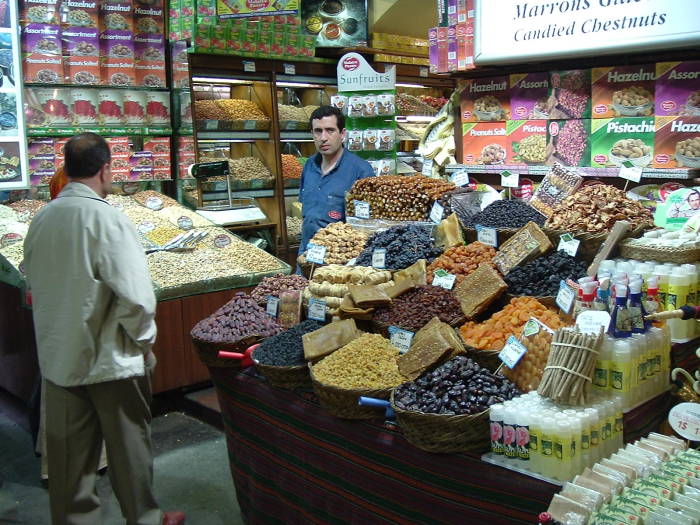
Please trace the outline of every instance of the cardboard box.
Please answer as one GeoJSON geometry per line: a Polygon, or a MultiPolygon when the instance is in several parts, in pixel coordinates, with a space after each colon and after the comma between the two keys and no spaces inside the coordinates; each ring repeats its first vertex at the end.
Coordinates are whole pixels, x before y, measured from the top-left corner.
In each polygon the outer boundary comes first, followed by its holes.
{"type": "Polygon", "coordinates": [[[46,55],[33,53],[23,59],[22,63],[23,67],[24,82],[53,83],[64,83],[64,70],[62,57],[58,55],[46,55]]]}
{"type": "Polygon", "coordinates": [[[430,66],[430,73],[434,74],[438,72],[439,62],[438,37],[438,28],[434,27],[429,29],[428,36],[428,45],[430,66]]]}
{"type": "Polygon", "coordinates": [[[55,55],[62,56],[62,40],[61,27],[57,25],[41,24],[29,24],[22,29],[21,49],[24,54],[55,55]]]}
{"type": "Polygon", "coordinates": [[[100,43],[99,32],[97,28],[69,27],[62,30],[62,37],[64,44],[64,51],[67,56],[91,56],[98,57],[100,53],[100,43]]]}
{"type": "Polygon", "coordinates": [[[504,164],[507,156],[507,131],[505,122],[481,122],[477,123],[463,123],[463,163],[473,165],[479,164],[492,165],[504,164]]]}
{"type": "Polygon", "coordinates": [[[448,0],[436,0],[438,27],[447,27],[449,23],[448,20],[448,0]]]}
{"type": "Polygon", "coordinates": [[[664,62],[656,64],[655,113],[658,116],[700,116],[700,61],[687,61],[685,62],[664,62]]]}
{"type": "Polygon", "coordinates": [[[59,3],[57,0],[19,0],[19,16],[24,25],[31,24],[60,24],[59,3]]]}
{"type": "Polygon", "coordinates": [[[128,86],[135,85],[135,63],[133,58],[124,59],[114,58],[102,59],[101,66],[101,84],[115,86],[128,86]]]}
{"type": "Polygon", "coordinates": [[[142,62],[165,62],[165,44],[164,37],[160,35],[148,35],[138,34],[134,36],[134,51],[136,60],[142,62]]]}
{"type": "Polygon", "coordinates": [[[100,81],[101,70],[98,56],[69,56],[65,58],[64,66],[65,82],[70,84],[91,85],[97,85],[100,81]]]}
{"type": "Polygon", "coordinates": [[[623,66],[596,68],[592,69],[592,118],[639,117],[654,115],[655,69],[654,63],[646,65],[623,66]]]}
{"type": "Polygon", "coordinates": [[[518,121],[506,121],[507,139],[507,153],[506,164],[521,165],[544,165],[546,160],[547,148],[547,120],[518,120],[518,121]]]}
{"type": "Polygon", "coordinates": [[[452,26],[456,25],[458,21],[457,14],[457,4],[458,0],[447,0],[447,22],[448,26],[452,26]]]}
{"type": "Polygon", "coordinates": [[[549,86],[550,104],[549,119],[584,119],[591,118],[591,70],[563,70],[550,72],[549,86]]]}
{"type": "Polygon", "coordinates": [[[135,33],[139,34],[164,35],[164,11],[162,3],[159,5],[154,4],[150,5],[135,5],[134,10],[134,16],[135,20],[134,29],[135,33]]]}
{"type": "Polygon", "coordinates": [[[590,147],[591,119],[568,119],[566,120],[549,120],[547,127],[547,142],[548,154],[546,164],[551,165],[557,162],[565,166],[588,166],[590,161],[590,147]]]}
{"type": "Polygon", "coordinates": [[[443,73],[448,71],[448,27],[439,27],[438,30],[437,40],[438,52],[438,64],[437,73],[443,73]]]}
{"type": "Polygon", "coordinates": [[[98,2],[95,0],[64,0],[60,2],[60,13],[62,22],[66,26],[76,28],[97,28],[99,19],[98,12],[98,2]]]}
{"type": "Polygon", "coordinates": [[[547,102],[549,94],[549,74],[545,72],[535,73],[511,74],[509,77],[510,97],[511,117],[514,119],[545,119],[549,118],[547,107],[547,102]]]}
{"type": "Polygon", "coordinates": [[[700,116],[673,116],[661,117],[657,116],[655,120],[654,155],[653,168],[700,168],[700,116]]]}
{"type": "Polygon", "coordinates": [[[458,23],[465,23],[469,19],[474,19],[475,15],[475,10],[474,12],[475,4],[475,0],[458,0],[457,7],[457,15],[458,23]]]}
{"type": "Polygon", "coordinates": [[[448,28],[447,44],[448,48],[447,53],[447,68],[448,72],[456,72],[458,69],[457,27],[456,25],[455,25],[450,25],[448,28]]]}
{"type": "Polygon", "coordinates": [[[458,71],[463,71],[475,68],[474,59],[474,20],[473,18],[464,23],[458,23],[457,28],[457,43],[458,65],[458,71]]]}
{"type": "Polygon", "coordinates": [[[134,29],[134,18],[133,7],[131,1],[121,1],[113,2],[102,2],[100,5],[100,31],[128,31],[133,33],[134,29]]]}
{"type": "Polygon", "coordinates": [[[464,88],[461,93],[462,122],[489,121],[504,121],[510,118],[510,99],[509,82],[507,76],[469,79],[464,80],[464,88]]]}
{"type": "Polygon", "coordinates": [[[147,62],[137,61],[135,64],[135,84],[139,86],[166,88],[166,75],[165,62],[147,62]]]}
{"type": "Polygon", "coordinates": [[[591,167],[619,167],[623,161],[629,160],[634,166],[645,167],[650,166],[654,155],[654,144],[655,122],[653,117],[627,117],[629,118],[595,119],[591,120],[591,134],[590,138],[591,150],[591,167]]]}

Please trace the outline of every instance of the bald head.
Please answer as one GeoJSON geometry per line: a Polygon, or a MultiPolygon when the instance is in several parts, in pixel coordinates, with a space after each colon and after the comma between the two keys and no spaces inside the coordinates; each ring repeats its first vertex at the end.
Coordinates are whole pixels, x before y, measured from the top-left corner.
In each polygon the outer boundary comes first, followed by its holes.
{"type": "Polygon", "coordinates": [[[111,156],[107,142],[99,135],[92,133],[82,133],[71,138],[64,147],[65,159],[65,167],[66,175],[72,179],[84,179],[94,177],[104,166],[110,162],[111,156]]]}

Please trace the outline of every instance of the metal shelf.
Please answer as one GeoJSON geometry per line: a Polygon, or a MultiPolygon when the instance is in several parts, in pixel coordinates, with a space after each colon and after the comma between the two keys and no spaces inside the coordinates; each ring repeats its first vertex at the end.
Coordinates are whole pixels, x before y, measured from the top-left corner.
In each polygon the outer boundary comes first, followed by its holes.
{"type": "Polygon", "coordinates": [[[313,141],[312,135],[310,131],[280,131],[280,139],[283,141],[291,141],[298,140],[309,141],[309,142],[313,141]]]}
{"type": "MultiPolygon", "coordinates": [[[[270,198],[274,196],[276,190],[270,189],[262,189],[258,190],[232,190],[231,195],[241,197],[262,198],[270,198]]],[[[204,194],[206,201],[219,200],[227,198],[227,192],[223,191],[221,192],[207,192],[204,194]]],[[[284,188],[284,197],[293,196],[297,196],[299,193],[299,188],[284,188]]]]}
{"type": "Polygon", "coordinates": [[[216,140],[225,142],[228,141],[242,141],[265,140],[270,140],[270,131],[197,131],[197,140],[216,140]]]}

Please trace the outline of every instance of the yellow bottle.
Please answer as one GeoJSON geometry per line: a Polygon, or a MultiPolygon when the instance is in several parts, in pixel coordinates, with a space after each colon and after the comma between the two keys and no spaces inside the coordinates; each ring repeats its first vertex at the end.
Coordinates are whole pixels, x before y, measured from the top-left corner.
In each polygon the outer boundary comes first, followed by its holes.
{"type": "Polygon", "coordinates": [[[634,403],[633,398],[633,394],[631,390],[632,380],[633,359],[632,350],[630,343],[627,339],[620,339],[615,341],[612,358],[610,366],[610,373],[611,389],[613,394],[618,394],[622,396],[625,410],[632,408],[634,403]]]}

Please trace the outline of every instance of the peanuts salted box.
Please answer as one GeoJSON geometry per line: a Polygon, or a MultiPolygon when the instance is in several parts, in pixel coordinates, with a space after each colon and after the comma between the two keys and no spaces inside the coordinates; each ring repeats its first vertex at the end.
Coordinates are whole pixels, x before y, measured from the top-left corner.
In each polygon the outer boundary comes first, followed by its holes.
{"type": "Polygon", "coordinates": [[[655,81],[655,64],[624,66],[596,68],[592,69],[592,118],[639,117],[654,115],[655,81]]]}
{"type": "Polygon", "coordinates": [[[463,82],[463,88],[461,92],[461,113],[463,122],[492,121],[504,121],[510,119],[510,101],[509,80],[507,76],[468,79],[463,82]]]}
{"type": "Polygon", "coordinates": [[[656,116],[691,116],[700,117],[700,61],[688,61],[684,62],[664,62],[656,64],[656,116]]]}
{"type": "Polygon", "coordinates": [[[464,164],[479,165],[496,165],[505,164],[507,155],[507,135],[506,122],[498,122],[492,123],[481,122],[477,123],[463,123],[463,160],[464,164]]]}
{"type": "Polygon", "coordinates": [[[656,117],[655,121],[656,127],[653,168],[700,168],[700,116],[690,117],[656,117]]]}

